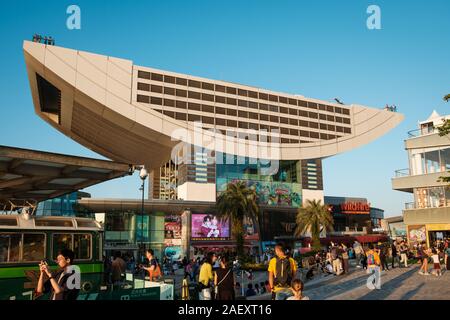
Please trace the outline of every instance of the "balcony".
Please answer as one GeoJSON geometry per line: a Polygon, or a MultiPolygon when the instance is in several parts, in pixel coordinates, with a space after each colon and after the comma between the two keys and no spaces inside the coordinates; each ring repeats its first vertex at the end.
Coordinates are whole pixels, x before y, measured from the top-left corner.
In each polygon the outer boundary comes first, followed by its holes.
{"type": "Polygon", "coordinates": [[[421,129],[417,129],[408,131],[408,139],[428,135],[434,134],[439,132],[437,128],[425,128],[421,129]]]}
{"type": "Polygon", "coordinates": [[[414,202],[407,202],[409,203],[405,203],[405,210],[411,210],[416,209],[416,203],[414,202]]]}
{"type": "Polygon", "coordinates": [[[400,169],[395,171],[395,178],[404,177],[410,176],[411,174],[410,169],[408,168],[404,169],[400,169]]]}

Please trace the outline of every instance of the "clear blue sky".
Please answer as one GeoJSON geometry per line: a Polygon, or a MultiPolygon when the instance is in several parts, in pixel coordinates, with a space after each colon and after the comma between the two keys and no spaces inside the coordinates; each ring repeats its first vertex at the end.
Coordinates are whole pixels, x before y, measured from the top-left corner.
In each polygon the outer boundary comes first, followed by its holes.
{"type": "MultiPolygon", "coordinates": [[[[324,182],[326,195],[335,195],[367,197],[373,205],[386,210],[386,216],[399,215],[405,202],[412,200],[410,195],[391,190],[391,180],[395,170],[408,167],[407,158],[403,143],[408,130],[413,129],[435,109],[442,114],[450,113],[450,105],[443,102],[442,97],[450,91],[450,1],[364,0],[342,1],[270,1],[252,0],[230,1],[70,1],[14,1],[2,2],[0,21],[2,36],[0,63],[1,76],[0,80],[1,108],[0,144],[93,157],[100,156],[65,137],[34,115],[22,50],[22,41],[37,33],[53,36],[59,45],[133,60],[136,64],[240,83],[327,100],[339,97],[346,103],[356,103],[381,108],[387,103],[396,105],[407,118],[400,126],[375,142],[352,151],[324,160],[324,182]],[[82,30],[67,30],[66,25],[66,9],[72,3],[81,7],[82,30]],[[371,3],[381,7],[382,30],[368,30],[366,26],[367,8],[371,3]]],[[[97,197],[139,197],[139,178],[135,176],[109,182],[85,190],[97,197]]]]}

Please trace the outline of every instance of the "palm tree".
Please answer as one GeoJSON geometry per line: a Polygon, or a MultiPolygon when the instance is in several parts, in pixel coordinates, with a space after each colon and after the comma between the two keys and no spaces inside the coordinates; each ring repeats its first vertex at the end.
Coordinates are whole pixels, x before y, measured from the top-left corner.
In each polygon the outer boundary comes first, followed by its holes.
{"type": "Polygon", "coordinates": [[[239,181],[235,183],[229,183],[226,190],[218,197],[216,205],[219,219],[223,221],[231,221],[231,229],[234,239],[236,239],[236,245],[237,253],[239,258],[243,258],[244,237],[243,222],[245,217],[246,217],[252,220],[255,226],[259,225],[259,213],[260,213],[255,190],[247,187],[244,182],[239,181]]]}
{"type": "Polygon", "coordinates": [[[444,101],[449,102],[450,100],[450,94],[446,94],[448,95],[444,96],[443,100],[444,98],[444,101]]]}
{"type": "Polygon", "coordinates": [[[299,209],[296,220],[297,224],[295,232],[295,236],[299,237],[307,231],[311,232],[312,241],[312,245],[314,249],[320,249],[320,233],[325,229],[329,231],[333,230],[333,218],[328,206],[322,204],[321,200],[307,200],[307,205],[299,209]]]}

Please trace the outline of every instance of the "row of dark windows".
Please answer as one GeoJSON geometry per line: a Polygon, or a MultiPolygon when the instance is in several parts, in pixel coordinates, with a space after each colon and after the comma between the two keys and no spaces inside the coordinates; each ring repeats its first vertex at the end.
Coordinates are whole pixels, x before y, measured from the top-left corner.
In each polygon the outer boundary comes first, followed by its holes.
{"type": "MultiPolygon", "coordinates": [[[[178,120],[194,122],[196,121],[204,124],[217,125],[235,128],[246,129],[252,129],[256,131],[263,130],[270,132],[275,132],[277,131],[282,134],[297,136],[329,140],[340,137],[340,135],[327,134],[314,132],[303,130],[266,125],[241,121],[218,118],[176,112],[156,109],[155,110],[168,116],[178,120]]],[[[322,124],[318,125],[317,123],[309,122],[302,126],[312,128],[337,132],[347,134],[351,134],[351,129],[346,127],[322,124]]]]}
{"type": "MultiPolygon", "coordinates": [[[[349,109],[300,100],[279,96],[228,87],[202,82],[157,74],[142,71],[138,71],[138,77],[140,78],[179,84],[176,79],[184,80],[183,85],[187,85],[191,87],[232,94],[273,102],[277,102],[324,111],[347,115],[351,114],[349,109]],[[170,82],[165,80],[165,78],[170,79],[170,82]],[[152,78],[153,74],[157,77],[152,78]]],[[[252,101],[223,97],[214,93],[210,94],[161,86],[138,82],[138,88],[139,90],[172,95],[183,97],[193,98],[207,101],[223,103],[258,109],[258,103],[252,101]]],[[[260,103],[259,109],[290,114],[298,109],[281,107],[260,103]]]]}
{"type": "MultiPolygon", "coordinates": [[[[307,123],[307,121],[260,113],[233,109],[195,103],[156,97],[152,97],[141,95],[137,95],[137,102],[146,103],[163,106],[173,107],[181,109],[186,109],[210,113],[222,114],[232,116],[237,116],[241,118],[247,118],[257,120],[267,121],[286,124],[296,125],[307,123]]],[[[342,117],[322,114],[321,113],[299,110],[299,116],[339,123],[350,124],[350,119],[342,117]]]]}

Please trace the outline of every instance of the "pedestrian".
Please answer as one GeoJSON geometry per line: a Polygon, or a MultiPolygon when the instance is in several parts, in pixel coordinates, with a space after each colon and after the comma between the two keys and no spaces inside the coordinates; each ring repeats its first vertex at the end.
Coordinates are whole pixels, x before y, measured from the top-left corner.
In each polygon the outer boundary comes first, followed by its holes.
{"type": "Polygon", "coordinates": [[[118,250],[114,254],[114,259],[111,265],[111,277],[113,285],[120,285],[124,279],[125,278],[126,264],[124,260],[122,259],[121,254],[118,250]]]}
{"type": "Polygon", "coordinates": [[[236,282],[235,286],[234,284],[234,289],[235,297],[239,297],[242,296],[241,287],[240,283],[238,282],[236,282]]]}
{"type": "Polygon", "coordinates": [[[247,287],[246,293],[245,295],[246,297],[255,296],[256,294],[255,290],[253,288],[253,284],[251,283],[249,283],[247,287]]]}
{"type": "Polygon", "coordinates": [[[396,241],[394,242],[392,242],[391,247],[392,265],[392,269],[396,268],[395,267],[395,262],[397,262],[399,267],[401,267],[400,262],[398,258],[398,254],[396,241]]]}
{"type": "Polygon", "coordinates": [[[288,300],[310,300],[309,297],[303,295],[304,283],[299,279],[294,279],[291,284],[291,289],[293,293],[294,294],[290,297],[286,299],[288,300]]]}
{"type": "Polygon", "coordinates": [[[349,272],[349,256],[347,247],[343,244],[341,246],[342,249],[341,254],[342,258],[343,272],[344,274],[348,274],[349,272]]]}
{"type": "Polygon", "coordinates": [[[162,275],[161,273],[161,269],[160,265],[158,261],[154,255],[154,251],[151,249],[147,249],[146,252],[146,257],[148,260],[148,264],[149,265],[145,266],[141,264],[139,267],[144,270],[146,270],[149,274],[149,281],[159,280],[160,279],[162,275]]]}
{"type": "Polygon", "coordinates": [[[262,293],[261,290],[261,289],[258,283],[257,282],[254,286],[256,294],[256,295],[260,295],[262,293]]]}
{"type": "Polygon", "coordinates": [[[357,267],[361,267],[361,256],[364,251],[361,245],[358,241],[355,241],[353,245],[356,261],[356,265],[357,267]]]}
{"type": "Polygon", "coordinates": [[[266,289],[264,282],[260,282],[259,286],[261,291],[261,294],[265,294],[267,292],[266,289]]]}
{"type": "Polygon", "coordinates": [[[220,260],[220,267],[214,271],[214,276],[215,300],[235,300],[234,281],[234,275],[231,267],[227,257],[223,255],[220,260]]]}
{"type": "Polygon", "coordinates": [[[374,269],[380,268],[381,264],[381,260],[377,251],[376,249],[375,251],[373,244],[369,244],[369,249],[366,254],[367,260],[367,270],[370,271],[374,269]]]}
{"type": "Polygon", "coordinates": [[[109,285],[111,282],[111,271],[112,265],[110,259],[108,259],[104,254],[103,256],[103,282],[105,285],[109,285]]]}
{"type": "Polygon", "coordinates": [[[215,254],[211,252],[209,252],[206,257],[205,262],[200,266],[199,282],[200,300],[211,300],[211,284],[214,279],[213,274],[212,265],[216,262],[217,258],[215,254]]]}
{"type": "Polygon", "coordinates": [[[419,270],[419,274],[422,275],[429,275],[428,268],[428,257],[429,257],[427,248],[426,247],[425,242],[424,242],[418,246],[418,255],[421,266],[419,270]]]}
{"type": "Polygon", "coordinates": [[[362,270],[367,270],[367,257],[365,252],[364,249],[361,253],[361,258],[360,263],[361,261],[361,267],[364,269],[362,270]]]}
{"type": "Polygon", "coordinates": [[[72,267],[75,255],[73,251],[69,249],[63,249],[58,254],[56,259],[59,269],[58,271],[52,273],[49,269],[47,262],[44,260],[39,264],[40,274],[36,290],[37,296],[51,291],[50,300],[76,300],[78,296],[80,288],[74,288],[74,286],[67,283],[68,279],[73,276],[75,271],[72,267]]]}
{"type": "Polygon", "coordinates": [[[268,280],[267,279],[264,283],[265,290],[267,293],[271,293],[271,290],[270,285],[268,280]]]}
{"type": "Polygon", "coordinates": [[[404,267],[408,268],[408,247],[404,241],[401,241],[400,248],[400,255],[401,259],[400,263],[404,262],[404,267]]]}
{"type": "Polygon", "coordinates": [[[381,266],[381,270],[384,271],[384,270],[388,271],[389,269],[387,261],[388,250],[386,245],[379,242],[378,245],[378,253],[380,260],[381,266]]]}
{"type": "Polygon", "coordinates": [[[437,250],[433,248],[432,252],[432,256],[431,257],[433,261],[433,271],[436,276],[440,276],[442,275],[441,271],[440,260],[439,255],[437,250]]]}
{"type": "Polygon", "coordinates": [[[297,268],[295,261],[287,255],[288,250],[286,246],[282,243],[278,243],[275,247],[275,257],[270,260],[268,269],[269,277],[270,292],[272,292],[272,299],[279,300],[284,300],[288,297],[292,295],[292,290],[290,290],[290,286],[292,279],[294,279],[296,274],[297,268]]]}
{"type": "Polygon", "coordinates": [[[450,247],[447,241],[447,248],[446,246],[444,253],[445,251],[445,260],[444,260],[446,263],[446,269],[449,270],[450,270],[450,247]]]}
{"type": "Polygon", "coordinates": [[[335,275],[340,275],[341,271],[341,263],[338,255],[339,255],[338,247],[333,244],[331,249],[330,250],[331,257],[333,269],[335,275]]]}

